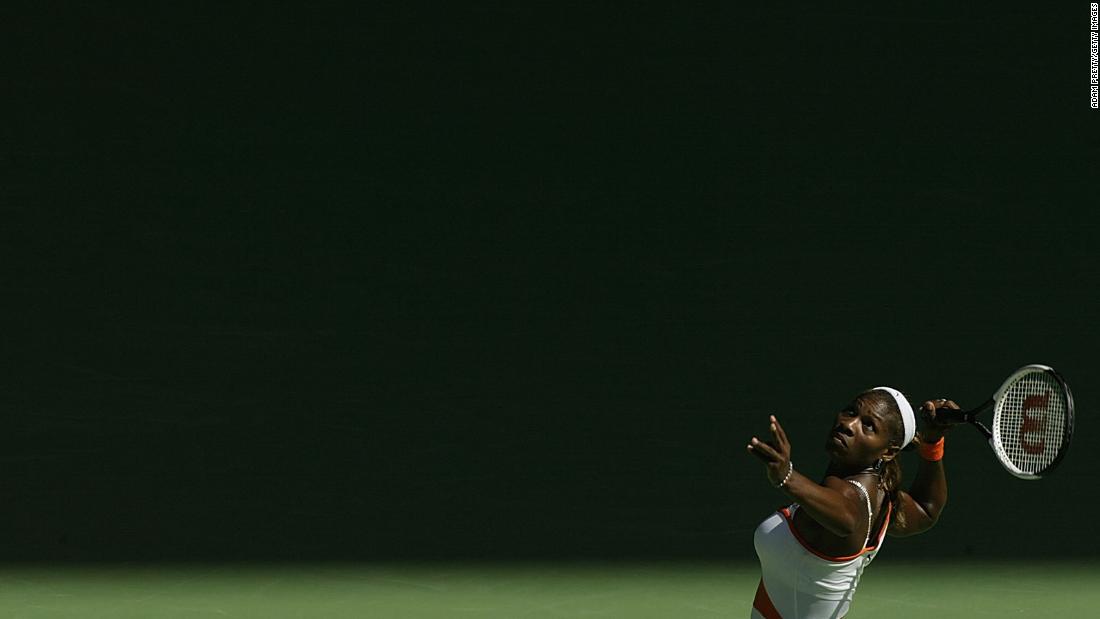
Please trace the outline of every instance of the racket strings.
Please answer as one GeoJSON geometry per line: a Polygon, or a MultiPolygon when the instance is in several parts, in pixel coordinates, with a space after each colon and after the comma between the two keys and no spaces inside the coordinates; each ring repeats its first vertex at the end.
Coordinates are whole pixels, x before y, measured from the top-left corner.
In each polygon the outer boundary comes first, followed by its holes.
{"type": "Polygon", "coordinates": [[[1006,391],[998,403],[994,418],[996,447],[1002,456],[1024,473],[1035,474],[1044,470],[1052,464],[1061,450],[1066,435],[1067,403],[1062,387],[1053,377],[1044,372],[1035,372],[1023,376],[1006,391]]]}

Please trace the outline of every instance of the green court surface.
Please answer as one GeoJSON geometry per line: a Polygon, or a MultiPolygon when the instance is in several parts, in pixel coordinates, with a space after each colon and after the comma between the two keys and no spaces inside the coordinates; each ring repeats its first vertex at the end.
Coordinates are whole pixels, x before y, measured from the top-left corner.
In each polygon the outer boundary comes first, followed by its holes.
{"type": "MultiPolygon", "coordinates": [[[[630,618],[747,617],[758,577],[755,565],[710,563],[514,564],[405,563],[401,564],[323,564],[72,567],[8,566],[0,570],[0,618],[254,617],[261,618],[407,617],[617,617],[630,618]]],[[[993,563],[891,564],[881,559],[868,568],[848,619],[879,617],[937,619],[985,617],[1093,617],[1100,606],[1100,563],[993,563]]]]}

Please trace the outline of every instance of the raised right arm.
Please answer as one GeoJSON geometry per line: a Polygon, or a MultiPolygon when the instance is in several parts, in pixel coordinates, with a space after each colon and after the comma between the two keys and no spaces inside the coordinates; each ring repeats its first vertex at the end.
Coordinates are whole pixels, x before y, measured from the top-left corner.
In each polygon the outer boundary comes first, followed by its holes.
{"type": "MultiPolygon", "coordinates": [[[[917,475],[907,492],[898,491],[898,509],[902,514],[903,518],[894,518],[888,530],[889,535],[900,537],[918,534],[926,531],[934,526],[946,504],[948,495],[946,477],[942,460],[936,461],[925,460],[921,457],[917,475]]],[[[936,401],[927,401],[922,404],[921,410],[927,426],[921,433],[921,440],[926,443],[934,443],[942,439],[951,424],[937,421],[935,417],[936,401]]],[[[959,409],[957,404],[949,400],[940,400],[940,407],[959,409]]]]}

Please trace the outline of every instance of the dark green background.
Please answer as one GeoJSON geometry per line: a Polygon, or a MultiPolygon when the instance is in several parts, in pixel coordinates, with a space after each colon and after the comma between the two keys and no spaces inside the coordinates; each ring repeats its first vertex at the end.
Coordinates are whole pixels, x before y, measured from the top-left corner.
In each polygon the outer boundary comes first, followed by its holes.
{"type": "Polygon", "coordinates": [[[822,440],[833,411],[861,389],[886,382],[920,400],[943,395],[977,405],[1016,367],[1033,361],[1055,366],[1073,385],[1080,409],[1074,449],[1055,476],[1040,483],[1019,482],[1000,469],[977,433],[962,428],[948,443],[951,503],[932,535],[890,543],[896,557],[1096,555],[1100,544],[1082,517],[1096,508],[1091,412],[1097,399],[1096,111],[1088,108],[1087,3],[923,5],[630,8],[584,2],[540,9],[484,2],[446,10],[374,2],[354,10],[285,11],[264,6],[135,14],[113,7],[12,11],[3,144],[4,285],[1,558],[6,560],[752,557],[751,530],[782,499],[742,447],[774,411],[789,429],[797,468],[813,476],[824,470],[822,440]]]}

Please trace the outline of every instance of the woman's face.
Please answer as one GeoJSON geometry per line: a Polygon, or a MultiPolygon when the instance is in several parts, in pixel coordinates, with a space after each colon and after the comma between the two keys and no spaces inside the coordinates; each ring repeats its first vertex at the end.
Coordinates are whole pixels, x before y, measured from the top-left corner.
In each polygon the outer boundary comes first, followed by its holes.
{"type": "Polygon", "coordinates": [[[857,398],[837,414],[832,428],[826,441],[826,450],[831,460],[839,464],[857,467],[867,467],[872,465],[883,456],[889,447],[894,429],[890,421],[877,411],[873,403],[864,398],[857,398]]]}

